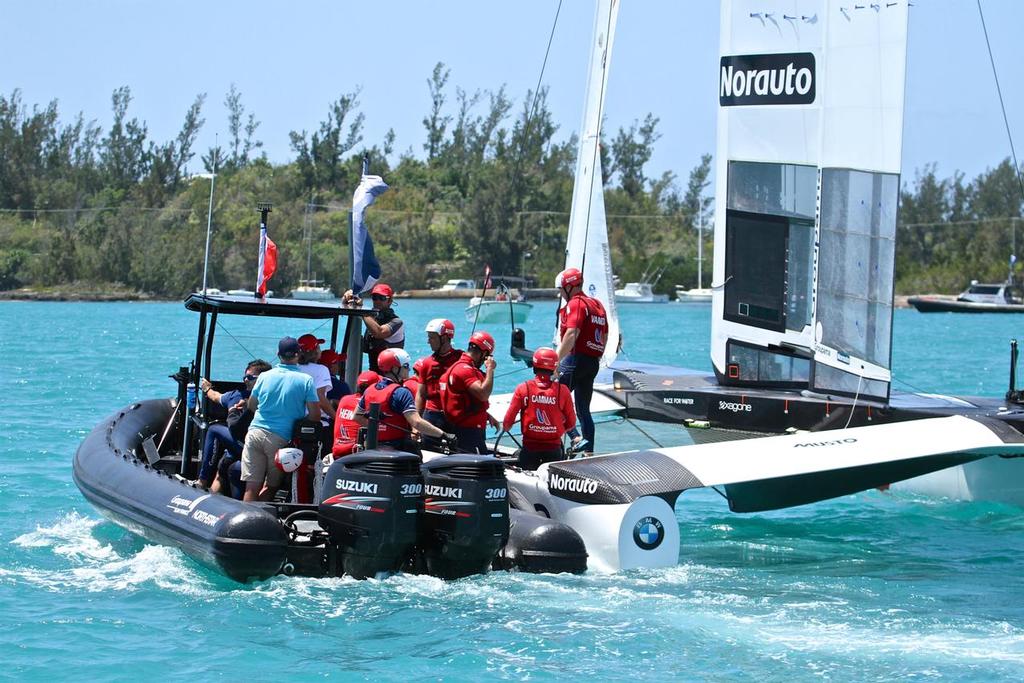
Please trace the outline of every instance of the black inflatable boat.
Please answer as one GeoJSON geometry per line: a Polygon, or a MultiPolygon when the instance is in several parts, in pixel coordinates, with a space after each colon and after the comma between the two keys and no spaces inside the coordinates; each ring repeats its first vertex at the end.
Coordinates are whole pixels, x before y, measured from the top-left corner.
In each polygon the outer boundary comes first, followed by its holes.
{"type": "MultiPolygon", "coordinates": [[[[570,527],[527,510],[510,508],[504,461],[489,456],[454,455],[421,463],[419,456],[395,451],[366,450],[337,460],[318,473],[321,485],[315,503],[249,503],[209,492],[187,482],[198,465],[198,445],[214,409],[201,399],[190,406],[188,386],[210,375],[211,352],[218,313],[333,320],[331,347],[336,348],[339,318],[360,313],[331,303],[192,294],[185,306],[201,314],[195,363],[178,371],[178,398],[145,401],[131,405],[102,421],[83,441],[74,458],[73,481],[91,503],[116,523],[154,542],[176,546],[194,558],[238,581],[262,580],[280,573],[314,576],[350,575],[363,578],[386,572],[411,571],[453,579],[498,568],[538,572],[580,572],[586,569],[587,552],[579,535],[570,527]]],[[[310,470],[321,467],[319,458],[309,458],[310,470]]]]}

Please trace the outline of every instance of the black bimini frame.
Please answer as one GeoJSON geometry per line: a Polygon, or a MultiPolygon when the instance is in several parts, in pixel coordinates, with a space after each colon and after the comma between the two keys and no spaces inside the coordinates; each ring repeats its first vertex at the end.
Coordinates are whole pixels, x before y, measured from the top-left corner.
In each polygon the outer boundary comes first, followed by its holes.
{"type": "MultiPolygon", "coordinates": [[[[367,314],[366,309],[345,307],[338,302],[324,302],[277,298],[257,298],[247,295],[220,295],[193,293],[185,299],[185,308],[200,314],[194,361],[189,369],[177,376],[182,384],[192,383],[198,386],[201,377],[212,377],[212,353],[218,315],[231,315],[301,319],[332,320],[330,348],[335,349],[340,338],[343,342],[350,338],[349,331],[359,318],[367,314]],[[344,337],[339,337],[339,320],[344,317],[348,319],[344,337]]],[[[191,460],[193,419],[188,419],[186,401],[179,401],[179,407],[182,412],[184,432],[182,451],[181,474],[187,476],[191,460]]],[[[206,395],[199,393],[199,415],[206,415],[208,409],[206,395]]],[[[342,348],[338,352],[349,353],[350,349],[342,348]]],[[[179,391],[180,397],[185,391],[179,391]]],[[[359,353],[358,349],[351,352],[359,353]]]]}

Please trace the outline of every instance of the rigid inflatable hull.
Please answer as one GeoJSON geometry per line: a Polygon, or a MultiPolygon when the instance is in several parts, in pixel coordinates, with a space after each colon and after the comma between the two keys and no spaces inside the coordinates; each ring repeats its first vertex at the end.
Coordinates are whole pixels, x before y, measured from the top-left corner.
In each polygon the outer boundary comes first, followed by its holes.
{"type": "Polygon", "coordinates": [[[174,412],[173,402],[167,398],[135,404],[103,420],[81,444],[74,457],[73,479],[85,497],[102,513],[126,528],[154,542],[176,546],[200,562],[238,581],[261,580],[279,573],[287,555],[287,533],[275,515],[260,506],[205,492],[150,466],[145,459],[142,442],[151,436],[158,438],[174,412]]]}

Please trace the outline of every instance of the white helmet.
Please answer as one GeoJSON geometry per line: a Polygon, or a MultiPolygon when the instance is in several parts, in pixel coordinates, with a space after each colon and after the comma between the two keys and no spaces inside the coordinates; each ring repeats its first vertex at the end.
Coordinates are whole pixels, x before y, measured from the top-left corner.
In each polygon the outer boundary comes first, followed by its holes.
{"type": "Polygon", "coordinates": [[[436,333],[441,336],[450,338],[454,337],[455,331],[454,323],[447,319],[437,318],[429,321],[426,326],[424,331],[428,333],[436,333]]]}
{"type": "Polygon", "coordinates": [[[293,447],[286,447],[278,450],[275,455],[275,464],[278,469],[284,472],[289,473],[293,472],[299,468],[303,461],[303,453],[301,449],[293,447]]]}
{"type": "Polygon", "coordinates": [[[402,367],[411,370],[412,363],[411,358],[405,350],[400,348],[389,348],[382,351],[377,360],[379,372],[383,373],[400,372],[402,367]]]}

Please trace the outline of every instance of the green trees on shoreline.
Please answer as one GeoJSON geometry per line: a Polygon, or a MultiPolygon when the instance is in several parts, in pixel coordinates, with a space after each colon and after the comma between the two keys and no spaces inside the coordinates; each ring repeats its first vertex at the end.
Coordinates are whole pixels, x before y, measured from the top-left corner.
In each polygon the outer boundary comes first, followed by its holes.
{"type": "MultiPolygon", "coordinates": [[[[399,288],[430,286],[449,277],[478,277],[486,262],[497,273],[534,275],[543,287],[561,267],[573,184],[576,138],[555,126],[542,89],[516,103],[504,90],[468,92],[450,85],[449,69],[438,63],[426,81],[432,105],[424,117],[423,153],[395,153],[393,131],[373,143],[364,139],[358,89],[330,103],[317,130],[290,132],[293,161],[274,165],[263,155],[256,113],[248,111],[234,85],[224,99],[229,133],[219,147],[202,152],[194,147],[204,122],[205,94],[198,95],[185,113],[179,133],[171,141],[152,141],[145,123],[130,115],[131,91],[125,86],[112,93],[112,124],[107,132],[80,114],[68,122],[61,119],[57,102],[29,108],[18,91],[0,97],[0,289],[63,287],[85,282],[91,289],[119,288],[176,298],[200,285],[210,179],[188,172],[217,168],[210,284],[223,288],[254,286],[258,201],[273,202],[270,230],[282,254],[272,288],[284,293],[306,276],[307,249],[302,235],[312,233],[311,271],[340,292],[347,284],[347,213],[365,152],[392,187],[373,208],[369,223],[387,279],[399,288]]],[[[970,278],[1003,279],[1021,205],[1012,163],[1006,161],[968,182],[962,174],[943,180],[929,166],[904,186],[897,249],[897,291],[956,291],[970,278]]],[[[602,149],[610,239],[616,271],[624,280],[636,279],[644,270],[664,268],[661,289],[696,284],[697,224],[703,222],[706,255],[711,253],[712,204],[708,193],[711,157],[706,154],[683,182],[671,172],[652,179],[645,170],[659,137],[657,117],[651,115],[607,135],[602,149]]],[[[710,282],[710,258],[704,265],[704,283],[710,282]]]]}

